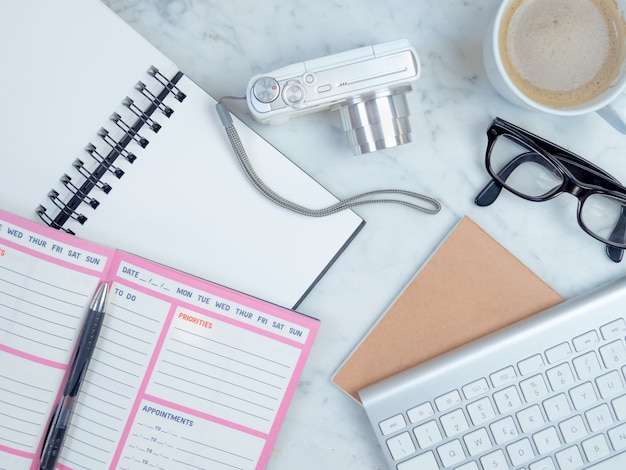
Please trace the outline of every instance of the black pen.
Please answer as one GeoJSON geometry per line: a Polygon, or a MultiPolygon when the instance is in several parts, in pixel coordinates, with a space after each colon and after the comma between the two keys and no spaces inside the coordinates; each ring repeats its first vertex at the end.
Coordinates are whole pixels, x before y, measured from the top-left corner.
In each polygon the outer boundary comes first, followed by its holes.
{"type": "Polygon", "coordinates": [[[62,448],[64,439],[71,419],[80,387],[94,350],[103,322],[108,291],[108,283],[103,282],[98,289],[91,302],[87,317],[78,338],[78,343],[73,358],[69,375],[63,393],[62,398],[51,419],[44,445],[42,449],[39,470],[52,470],[55,466],[62,448]]]}

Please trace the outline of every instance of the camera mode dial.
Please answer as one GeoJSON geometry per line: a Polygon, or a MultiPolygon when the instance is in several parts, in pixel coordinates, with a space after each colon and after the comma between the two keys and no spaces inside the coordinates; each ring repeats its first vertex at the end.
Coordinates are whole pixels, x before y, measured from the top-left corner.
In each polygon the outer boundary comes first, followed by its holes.
{"type": "Polygon", "coordinates": [[[270,77],[263,77],[258,79],[255,83],[253,87],[253,91],[254,95],[259,102],[264,103],[270,103],[275,100],[278,96],[280,92],[280,88],[278,82],[274,79],[270,77]]]}

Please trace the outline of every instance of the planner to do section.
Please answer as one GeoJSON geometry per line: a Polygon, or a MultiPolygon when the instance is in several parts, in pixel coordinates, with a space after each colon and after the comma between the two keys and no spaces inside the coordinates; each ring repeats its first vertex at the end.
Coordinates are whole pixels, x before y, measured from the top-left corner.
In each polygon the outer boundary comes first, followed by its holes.
{"type": "MultiPolygon", "coordinates": [[[[173,63],[98,0],[26,0],[5,4],[0,19],[0,101],[5,118],[0,126],[3,168],[0,174],[0,208],[107,246],[113,246],[288,307],[296,307],[363,226],[363,220],[350,210],[322,218],[310,218],[295,214],[268,201],[251,186],[235,157],[215,109],[216,102],[173,63]]],[[[234,122],[258,174],[279,193],[307,207],[327,207],[338,199],[238,119],[234,122]]],[[[220,67],[219,62],[207,62],[205,67],[220,67]]]]}

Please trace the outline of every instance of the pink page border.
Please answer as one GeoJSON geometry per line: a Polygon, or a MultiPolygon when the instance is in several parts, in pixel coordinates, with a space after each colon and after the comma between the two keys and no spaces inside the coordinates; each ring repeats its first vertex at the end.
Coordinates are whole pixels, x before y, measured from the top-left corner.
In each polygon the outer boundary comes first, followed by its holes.
{"type": "Polygon", "coordinates": [[[289,405],[295,392],[320,326],[319,320],[222,286],[181,272],[119,250],[110,269],[109,281],[131,286],[135,289],[172,303],[132,409],[129,414],[123,433],[113,458],[112,465],[116,465],[120,459],[131,428],[138,412],[141,400],[145,400],[200,417],[264,439],[265,443],[260,455],[256,468],[261,469],[266,467],[288,410],[289,405]],[[183,306],[197,311],[204,309],[195,304],[187,304],[183,301],[152,290],[140,284],[135,284],[124,278],[118,277],[116,273],[123,261],[127,262],[174,281],[218,295],[223,298],[269,314],[307,329],[309,333],[305,341],[300,343],[222,315],[218,312],[204,308],[207,312],[199,312],[205,315],[213,317],[261,335],[290,345],[300,349],[300,356],[294,368],[269,434],[260,433],[237,424],[223,421],[215,417],[210,417],[180,405],[159,399],[146,393],[148,384],[173,319],[174,313],[178,307],[183,306]]]}

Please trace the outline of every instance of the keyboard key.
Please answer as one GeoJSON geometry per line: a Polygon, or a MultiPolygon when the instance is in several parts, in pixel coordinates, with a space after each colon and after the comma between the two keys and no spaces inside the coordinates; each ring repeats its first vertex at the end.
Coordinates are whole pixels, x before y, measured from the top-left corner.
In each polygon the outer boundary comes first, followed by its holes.
{"type": "Polygon", "coordinates": [[[526,401],[530,403],[537,401],[548,395],[548,390],[542,375],[536,375],[519,383],[523,395],[526,401]]]}
{"type": "Polygon", "coordinates": [[[523,360],[518,363],[518,368],[522,376],[530,375],[543,369],[545,365],[543,358],[539,353],[535,355],[530,357],[523,360]]]}
{"type": "Polygon", "coordinates": [[[414,424],[425,419],[434,415],[434,411],[432,406],[428,401],[411,409],[407,411],[407,415],[411,423],[414,424]]]}
{"type": "Polygon", "coordinates": [[[414,453],[416,449],[410,436],[408,432],[404,432],[404,433],[386,440],[386,442],[392,457],[395,461],[406,457],[414,453]]]}
{"type": "Polygon", "coordinates": [[[471,420],[474,425],[477,426],[487,421],[489,421],[495,417],[495,412],[488,397],[485,397],[466,406],[471,420]]]}
{"type": "Polygon", "coordinates": [[[607,456],[610,454],[610,450],[606,441],[604,435],[600,434],[582,442],[583,451],[589,462],[594,462],[607,456]]]}
{"type": "Polygon", "coordinates": [[[570,367],[568,363],[563,363],[551,369],[549,369],[546,373],[548,380],[553,391],[557,391],[570,386],[574,384],[575,380],[570,367]]]}
{"type": "Polygon", "coordinates": [[[421,448],[424,449],[428,447],[441,441],[443,438],[439,429],[438,425],[436,421],[431,421],[419,426],[414,429],[414,433],[416,437],[418,443],[421,448]]]}
{"type": "Polygon", "coordinates": [[[514,386],[512,386],[498,392],[494,394],[494,400],[497,408],[501,414],[505,414],[510,412],[516,409],[521,406],[521,400],[519,394],[514,386]]]}
{"type": "Polygon", "coordinates": [[[596,432],[609,426],[613,423],[613,419],[609,407],[605,403],[586,412],[585,415],[588,424],[592,432],[596,432]]]}
{"type": "Polygon", "coordinates": [[[511,461],[514,466],[518,466],[523,464],[533,459],[535,456],[532,446],[528,438],[525,438],[507,446],[507,452],[511,461]]]}
{"type": "Polygon", "coordinates": [[[568,401],[566,396],[562,393],[544,401],[543,404],[547,416],[550,421],[556,421],[563,417],[571,413],[571,408],[568,401]]]}
{"type": "Polygon", "coordinates": [[[621,421],[626,419],[626,395],[622,395],[622,396],[617,398],[612,401],[612,405],[616,415],[617,419],[621,421]]]}
{"type": "Polygon", "coordinates": [[[550,364],[553,364],[559,362],[568,358],[572,353],[571,347],[568,343],[564,342],[545,351],[546,358],[550,364]]]}
{"type": "Polygon", "coordinates": [[[570,390],[570,396],[575,409],[578,410],[582,410],[592,406],[597,403],[597,397],[592,385],[590,382],[587,382],[570,390]]]}
{"type": "Polygon", "coordinates": [[[554,427],[550,427],[533,435],[533,440],[537,448],[538,452],[542,455],[549,453],[555,450],[560,447],[561,443],[557,432],[554,427]]]}
{"type": "Polygon", "coordinates": [[[459,393],[456,389],[452,391],[447,393],[435,399],[435,404],[438,410],[441,412],[445,411],[453,407],[458,406],[461,402],[461,398],[459,393]]]}
{"type": "Polygon", "coordinates": [[[481,463],[483,466],[483,468],[487,468],[491,470],[504,470],[509,468],[506,458],[502,450],[498,450],[480,458],[481,463]]]}
{"type": "Polygon", "coordinates": [[[598,360],[596,353],[592,351],[581,356],[576,358],[572,361],[575,370],[580,380],[585,380],[596,375],[600,373],[602,369],[598,360]]]}
{"type": "Polygon", "coordinates": [[[531,464],[530,463],[529,470],[557,470],[552,459],[553,458],[547,457],[531,464]]]}
{"type": "Polygon", "coordinates": [[[622,393],[624,389],[618,371],[613,371],[609,373],[599,377],[595,380],[598,387],[601,396],[605,399],[613,397],[622,393]]]}
{"type": "Polygon", "coordinates": [[[560,452],[556,452],[556,457],[560,470],[572,470],[582,468],[584,463],[581,454],[576,446],[572,446],[560,452]]]}
{"type": "Polygon", "coordinates": [[[597,346],[600,342],[599,336],[595,330],[591,330],[573,339],[573,344],[576,351],[579,352],[597,346]]]}
{"type": "Polygon", "coordinates": [[[489,391],[489,387],[487,382],[485,378],[481,378],[473,382],[462,387],[463,394],[467,400],[470,400],[489,391]]]}
{"type": "Polygon", "coordinates": [[[450,467],[466,459],[466,456],[462,446],[459,440],[454,440],[437,448],[437,451],[444,467],[450,467]]]}
{"type": "Polygon", "coordinates": [[[581,416],[577,415],[560,423],[559,426],[562,435],[566,443],[571,443],[582,438],[587,435],[587,431],[583,420],[581,416]]]}
{"type": "Polygon", "coordinates": [[[626,322],[621,318],[616,320],[605,325],[600,328],[601,333],[604,339],[607,340],[617,337],[617,336],[626,335],[626,322]]]}
{"type": "Polygon", "coordinates": [[[500,370],[494,373],[490,374],[490,379],[494,388],[498,388],[499,387],[507,384],[514,380],[517,376],[515,369],[511,366],[500,370]]]}
{"type": "Polygon", "coordinates": [[[433,453],[429,451],[425,453],[408,460],[397,465],[397,470],[439,470],[439,466],[433,453]]]}
{"type": "Polygon", "coordinates": [[[613,368],[618,367],[626,362],[626,350],[624,344],[622,340],[618,340],[608,344],[604,346],[599,349],[605,367],[609,369],[613,368]]]}
{"type": "Polygon", "coordinates": [[[447,437],[452,437],[462,432],[466,431],[469,427],[468,423],[462,410],[458,409],[440,417],[440,421],[447,437]]]}
{"type": "Polygon", "coordinates": [[[487,431],[485,428],[481,428],[466,435],[463,438],[467,448],[470,456],[475,456],[484,453],[493,447],[492,443],[490,439],[487,431]]]}
{"type": "Polygon", "coordinates": [[[626,422],[608,431],[608,435],[612,446],[616,451],[620,451],[626,449],[626,422]]]}
{"type": "Polygon", "coordinates": [[[379,423],[379,426],[382,434],[385,436],[389,435],[402,429],[406,426],[406,422],[402,414],[398,414],[379,423]]]}
{"type": "Polygon", "coordinates": [[[500,445],[504,444],[514,439],[518,436],[518,431],[514,421],[510,416],[493,423],[489,426],[495,439],[497,444],[500,445]]]}
{"type": "Polygon", "coordinates": [[[517,419],[523,432],[528,433],[533,431],[542,427],[545,422],[541,410],[538,405],[534,405],[517,413],[517,419]]]}

